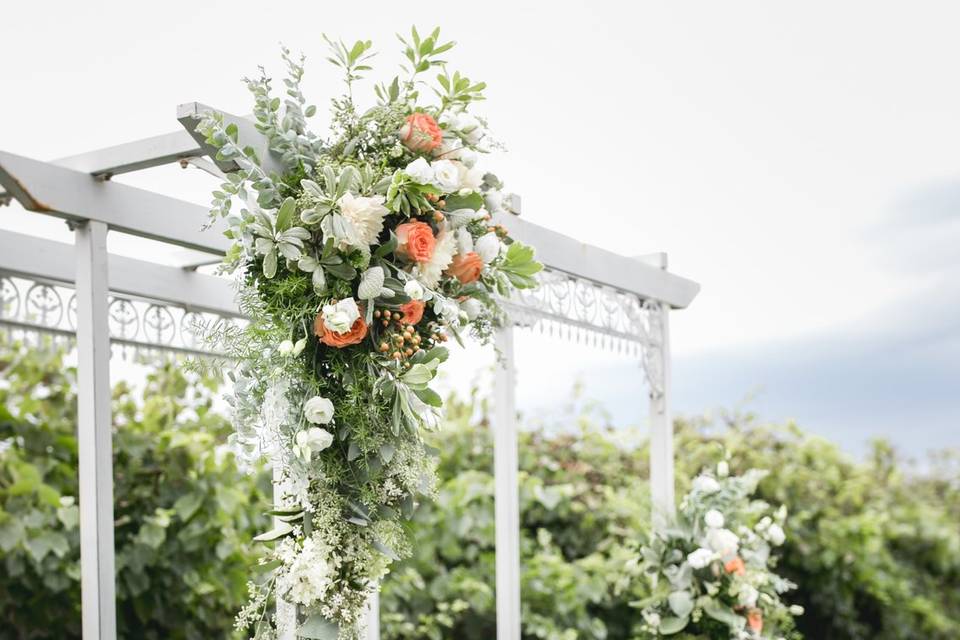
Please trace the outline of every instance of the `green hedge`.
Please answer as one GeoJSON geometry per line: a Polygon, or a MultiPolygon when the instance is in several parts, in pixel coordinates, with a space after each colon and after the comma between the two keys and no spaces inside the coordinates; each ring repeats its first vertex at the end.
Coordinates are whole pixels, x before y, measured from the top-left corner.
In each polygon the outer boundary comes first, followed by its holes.
{"type": "MultiPolygon", "coordinates": [[[[216,382],[206,379],[192,385],[172,363],[151,373],[142,394],[135,394],[125,383],[114,388],[115,533],[117,554],[118,632],[124,638],[205,640],[229,637],[233,616],[244,600],[248,566],[254,560],[249,539],[267,523],[259,517],[270,481],[264,477],[258,486],[252,477],[241,474],[223,445],[230,430],[224,418],[210,411],[216,382]]],[[[65,366],[60,351],[6,347],[0,358],[0,457],[0,639],[80,638],[79,560],[75,371],[65,366]]]]}
{"type": "MultiPolygon", "coordinates": [[[[877,444],[868,460],[854,462],[827,441],[806,435],[794,426],[768,427],[739,416],[719,430],[703,421],[677,422],[677,469],[681,485],[727,450],[734,472],[757,466],[772,472],[760,485],[758,496],[791,509],[779,572],[800,585],[789,597],[807,610],[796,622],[810,639],[946,640],[960,638],[960,458],[944,456],[933,474],[911,476],[887,445],[877,444]]],[[[248,540],[266,524],[259,515],[269,496],[268,478],[241,475],[223,446],[230,426],[212,410],[213,380],[193,384],[173,365],[156,370],[140,395],[121,383],[114,393],[119,621],[122,638],[231,638],[232,615],[243,600],[251,555],[248,540]]],[[[595,428],[588,416],[581,416],[577,433],[528,432],[520,437],[524,638],[565,639],[633,639],[640,612],[627,605],[638,593],[622,569],[648,533],[647,451],[629,431],[595,428]]],[[[77,509],[74,373],[54,351],[15,349],[0,352],[0,638],[79,638],[79,585],[77,509]]],[[[383,588],[383,638],[485,640],[495,635],[492,446],[479,401],[448,401],[448,424],[431,442],[440,452],[439,502],[421,507],[412,526],[416,541],[414,557],[396,567],[383,588]]]]}

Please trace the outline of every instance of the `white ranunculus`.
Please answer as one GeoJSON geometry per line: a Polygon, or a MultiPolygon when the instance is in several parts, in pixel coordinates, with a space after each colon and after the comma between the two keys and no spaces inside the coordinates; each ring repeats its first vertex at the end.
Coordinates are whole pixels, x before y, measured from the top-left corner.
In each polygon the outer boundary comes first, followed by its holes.
{"type": "Polygon", "coordinates": [[[745,607],[752,608],[756,606],[759,595],[758,590],[750,585],[746,584],[741,587],[738,596],[738,602],[745,607]]]}
{"type": "Polygon", "coordinates": [[[481,258],[486,265],[492,262],[500,253],[502,249],[502,244],[496,233],[490,232],[477,239],[474,245],[474,250],[481,258]]]}
{"type": "Polygon", "coordinates": [[[766,535],[771,544],[778,546],[782,545],[785,541],[786,536],[784,531],[780,525],[773,523],[767,530],[766,535]]]}
{"type": "Polygon", "coordinates": [[[725,461],[720,461],[717,465],[717,476],[721,478],[726,478],[729,474],[729,464],[725,461]]]}
{"type": "Polygon", "coordinates": [[[431,184],[434,177],[434,171],[430,164],[425,159],[421,157],[410,163],[405,167],[404,172],[411,178],[418,183],[424,185],[431,184]]]}
{"type": "Polygon", "coordinates": [[[473,298],[469,298],[461,303],[459,304],[466,315],[468,320],[473,321],[483,312],[484,308],[483,304],[478,300],[473,298]]]}
{"type": "Polygon", "coordinates": [[[325,327],[336,333],[341,334],[348,332],[360,315],[359,309],[356,302],[353,298],[347,298],[334,304],[324,305],[322,309],[323,321],[325,327]]]}
{"type": "Polygon", "coordinates": [[[443,158],[432,163],[434,174],[432,184],[440,189],[445,193],[454,193],[459,190],[459,185],[460,177],[458,165],[451,161],[443,158]]]}
{"type": "Polygon", "coordinates": [[[383,204],[385,200],[384,196],[380,195],[370,197],[356,196],[348,192],[342,196],[338,202],[342,215],[351,223],[356,235],[351,242],[364,249],[376,241],[383,228],[383,219],[388,214],[388,210],[383,204]]]}
{"type": "Polygon", "coordinates": [[[279,344],[277,351],[282,355],[289,355],[293,352],[294,348],[294,343],[290,340],[284,340],[279,344]]]}
{"type": "Polygon", "coordinates": [[[707,545],[714,551],[722,555],[735,554],[739,547],[739,540],[738,536],[728,529],[719,528],[717,529],[710,529],[707,535],[707,545]]]}
{"type": "Polygon", "coordinates": [[[412,299],[410,300],[424,300],[425,292],[423,285],[417,280],[408,280],[404,286],[404,293],[412,299]]]}
{"type": "Polygon", "coordinates": [[[723,528],[725,521],[723,514],[719,511],[715,509],[710,509],[705,513],[704,521],[708,528],[723,528]]]}
{"type": "Polygon", "coordinates": [[[710,494],[718,492],[721,488],[718,482],[713,477],[702,475],[698,475],[693,481],[693,489],[701,493],[710,494]]]}
{"type": "Polygon", "coordinates": [[[334,405],[330,400],[321,396],[314,396],[307,400],[304,405],[304,415],[306,420],[314,424],[327,424],[332,420],[334,413],[334,405]]]}
{"type": "Polygon", "coordinates": [[[470,192],[478,191],[483,183],[484,172],[480,169],[476,168],[470,169],[463,163],[459,163],[458,167],[459,173],[460,190],[470,192]]]}
{"type": "Polygon", "coordinates": [[[702,547],[687,555],[687,563],[694,569],[702,569],[709,565],[713,560],[715,556],[714,552],[709,549],[702,547]]]}
{"type": "Polygon", "coordinates": [[[313,454],[321,451],[329,447],[333,442],[333,435],[324,429],[317,427],[311,427],[311,428],[299,431],[295,437],[294,454],[306,461],[310,460],[313,454]]]}

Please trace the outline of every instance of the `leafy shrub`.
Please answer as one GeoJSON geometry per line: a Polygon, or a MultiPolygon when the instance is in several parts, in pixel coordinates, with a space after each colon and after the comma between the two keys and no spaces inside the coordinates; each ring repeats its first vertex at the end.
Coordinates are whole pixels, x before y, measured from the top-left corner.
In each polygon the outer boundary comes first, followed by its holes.
{"type": "MultiPolygon", "coordinates": [[[[232,455],[222,446],[230,430],[226,421],[212,410],[212,394],[217,382],[205,378],[192,385],[174,364],[165,364],[150,374],[141,398],[122,382],[114,388],[115,541],[117,554],[118,633],[125,638],[204,640],[229,636],[235,612],[244,601],[248,568],[254,558],[248,541],[266,523],[258,517],[268,495],[269,479],[260,478],[260,485],[237,471],[232,455]]],[[[64,366],[62,351],[13,347],[0,352],[0,633],[0,638],[80,638],[79,554],[75,370],[64,366]]]]}

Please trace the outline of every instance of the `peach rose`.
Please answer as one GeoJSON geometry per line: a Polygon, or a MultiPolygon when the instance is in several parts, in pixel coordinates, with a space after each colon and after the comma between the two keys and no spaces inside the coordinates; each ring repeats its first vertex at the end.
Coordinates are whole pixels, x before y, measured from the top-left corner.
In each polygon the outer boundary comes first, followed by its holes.
{"type": "Polygon", "coordinates": [[[368,326],[365,322],[362,309],[360,315],[354,322],[349,331],[339,334],[325,327],[323,319],[322,313],[318,314],[315,320],[314,327],[314,333],[319,337],[321,342],[326,345],[337,348],[341,348],[360,343],[366,337],[368,330],[368,326]]]}
{"type": "Polygon", "coordinates": [[[398,241],[397,253],[415,262],[421,263],[429,261],[433,255],[436,241],[431,228],[428,224],[418,221],[399,224],[396,229],[396,234],[398,241]]]}
{"type": "Polygon", "coordinates": [[[482,258],[475,252],[471,252],[464,254],[459,254],[454,257],[449,267],[447,268],[446,273],[457,278],[463,284],[467,284],[476,281],[480,277],[484,264],[482,258]]]}
{"type": "Polygon", "coordinates": [[[761,609],[750,609],[747,618],[747,623],[750,629],[758,634],[762,633],[763,625],[763,618],[761,609]]]}
{"type": "Polygon", "coordinates": [[[737,556],[725,563],[724,568],[727,573],[743,576],[746,572],[744,563],[741,557],[737,556]]]}
{"type": "Polygon", "coordinates": [[[431,151],[442,143],[442,133],[436,121],[430,115],[418,112],[408,116],[405,123],[401,128],[400,133],[403,144],[413,152],[424,152],[431,151]]]}
{"type": "Polygon", "coordinates": [[[402,323],[411,324],[416,324],[420,322],[423,316],[425,305],[424,301],[412,300],[398,307],[403,316],[401,320],[402,323]]]}

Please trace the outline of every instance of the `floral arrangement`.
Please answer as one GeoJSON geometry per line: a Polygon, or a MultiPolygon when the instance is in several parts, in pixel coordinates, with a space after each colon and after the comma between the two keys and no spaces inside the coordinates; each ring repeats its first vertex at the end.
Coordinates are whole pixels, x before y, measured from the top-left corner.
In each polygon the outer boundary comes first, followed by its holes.
{"type": "Polygon", "coordinates": [[[240,305],[251,320],[247,327],[220,327],[216,336],[238,363],[231,398],[236,443],[244,460],[266,459],[283,489],[275,498],[275,528],[256,539],[270,543],[236,624],[260,640],[296,633],[299,637],[353,639],[361,633],[363,611],[392,562],[410,552],[403,525],[419,501],[435,492],[433,461],[420,435],[437,426],[441,399],[429,386],[448,354],[445,344],[467,332],[484,341],[505,318],[498,301],[514,289],[534,287],[539,269],[531,248],[513,240],[491,217],[506,210],[501,181],[478,167],[478,156],[495,148],[484,120],[470,113],[486,85],[448,71],[444,56],[455,44],[440,42],[438,29],[423,38],[415,28],[403,41],[404,75],[375,87],[376,105],[361,111],[353,95],[373,56],[369,40],[350,45],[327,39],[331,62],[344,72],[347,94],[332,101],[332,134],[323,138],[309,131],[305,121],[317,112],[302,94],[303,60],[282,49],[287,69],[283,98],[272,96],[272,80],[263,72],[245,81],[253,96],[257,129],[268,139],[271,155],[284,163],[282,175],[265,171],[255,151],[240,142],[237,128],[217,113],[206,114],[197,129],[237,168],[214,194],[212,216],[226,218],[231,245],[223,269],[238,276],[240,305]],[[296,608],[295,631],[286,617],[271,613],[273,602],[296,608]]]}
{"type": "Polygon", "coordinates": [[[675,522],[655,533],[649,543],[641,548],[640,557],[628,568],[630,574],[642,576],[641,590],[651,595],[631,605],[641,608],[644,621],[640,630],[647,637],[677,636],[683,638],[723,639],[794,638],[792,617],[804,613],[798,605],[789,606],[781,600],[781,595],[797,586],[773,572],[776,562],[772,550],[785,542],[786,509],[782,506],[774,512],[766,502],[749,499],[766,472],[754,469],[741,476],[730,476],[728,462],[720,461],[713,474],[705,472],[694,479],[691,491],[683,498],[675,522]]]}

